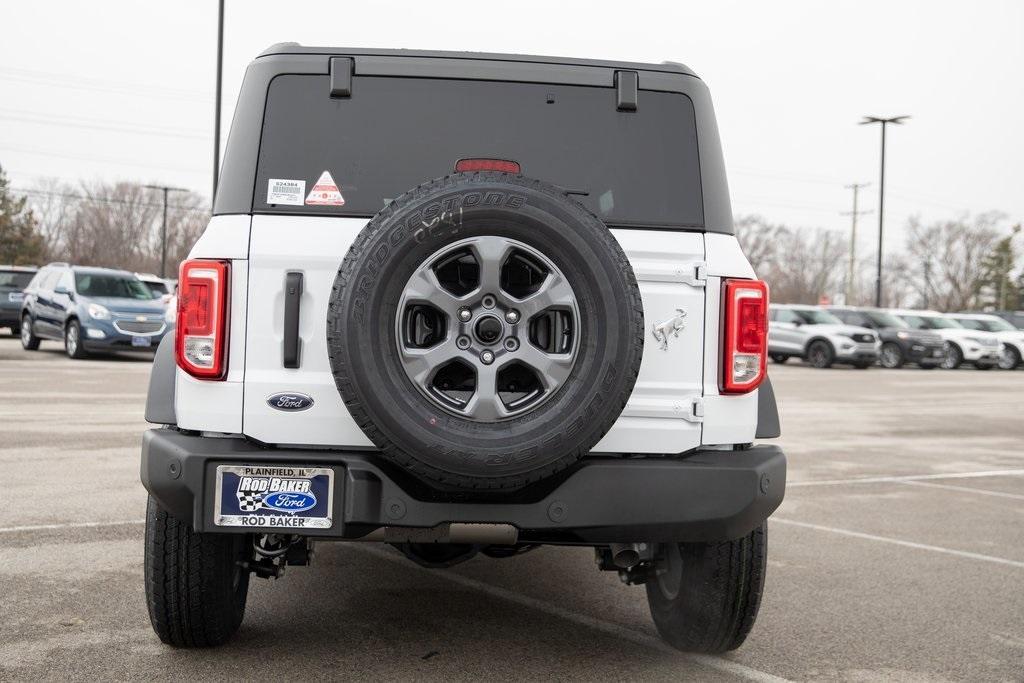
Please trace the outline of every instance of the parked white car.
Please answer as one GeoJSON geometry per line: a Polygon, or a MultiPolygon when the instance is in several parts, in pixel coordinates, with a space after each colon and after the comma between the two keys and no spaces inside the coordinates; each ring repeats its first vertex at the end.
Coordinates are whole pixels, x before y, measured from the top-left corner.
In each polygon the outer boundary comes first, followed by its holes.
{"type": "Polygon", "coordinates": [[[1001,369],[1014,369],[1020,366],[1024,360],[1024,331],[1019,330],[1003,318],[992,314],[959,313],[948,316],[967,329],[988,332],[994,334],[1002,344],[1002,354],[998,364],[1001,369]]]}
{"type": "Polygon", "coordinates": [[[946,344],[947,354],[942,366],[947,369],[954,369],[965,363],[973,364],[977,369],[987,370],[995,367],[999,363],[1001,356],[1001,343],[994,333],[973,329],[967,329],[950,317],[936,311],[892,309],[889,311],[902,319],[915,329],[934,331],[940,335],[946,344]]]}
{"type": "Polygon", "coordinates": [[[803,358],[814,367],[825,368],[837,363],[851,364],[863,370],[877,361],[881,342],[875,332],[867,328],[846,324],[829,312],[810,305],[771,305],[769,311],[769,355],[775,362],[783,363],[791,357],[803,358]]]}

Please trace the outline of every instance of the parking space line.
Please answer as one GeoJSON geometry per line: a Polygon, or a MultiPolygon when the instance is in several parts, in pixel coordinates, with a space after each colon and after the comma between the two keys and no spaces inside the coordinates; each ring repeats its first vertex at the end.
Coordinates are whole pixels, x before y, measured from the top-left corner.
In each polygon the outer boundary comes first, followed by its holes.
{"type": "Polygon", "coordinates": [[[844,529],[780,518],[774,516],[770,518],[771,522],[811,529],[867,540],[891,544],[914,549],[923,550],[975,560],[1004,565],[1024,569],[1024,562],[976,553],[898,539],[844,529]]]}
{"type": "Polygon", "coordinates": [[[959,479],[1000,476],[1019,476],[1024,475],[1024,469],[1009,469],[1005,470],[996,470],[956,473],[939,473],[916,475],[904,475],[822,480],[787,481],[786,488],[871,483],[893,483],[939,479],[959,479]]]}
{"type": "Polygon", "coordinates": [[[79,528],[95,528],[144,524],[146,520],[124,520],[120,521],[100,522],[86,522],[60,523],[40,525],[19,526],[7,527],[0,527],[0,533],[16,533],[32,531],[57,530],[79,528]]]}
{"type": "Polygon", "coordinates": [[[976,494],[1020,500],[1024,500],[1024,495],[967,487],[919,481],[905,481],[900,483],[911,486],[923,487],[964,492],[976,494]]]}
{"type": "MultiPolygon", "coordinates": [[[[511,602],[561,618],[659,651],[689,660],[696,664],[751,681],[775,683],[789,681],[731,660],[715,656],[683,653],[670,646],[654,636],[614,623],[569,610],[535,598],[452,572],[437,572],[422,570],[432,576],[443,579],[506,601],[511,602]]],[[[379,547],[353,542],[350,547],[392,562],[415,568],[407,558],[379,547]]]]}

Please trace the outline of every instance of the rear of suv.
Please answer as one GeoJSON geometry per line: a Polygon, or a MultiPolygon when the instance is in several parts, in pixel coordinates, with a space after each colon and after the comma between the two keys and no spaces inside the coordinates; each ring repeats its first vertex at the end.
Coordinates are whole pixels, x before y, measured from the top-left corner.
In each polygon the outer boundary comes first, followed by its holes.
{"type": "Polygon", "coordinates": [[[166,308],[133,273],[103,268],[76,266],[65,263],[51,263],[40,270],[25,290],[20,312],[20,334],[23,347],[27,350],[37,350],[43,340],[61,341],[68,356],[77,359],[85,358],[91,353],[129,350],[154,352],[167,331],[166,308]]]}
{"type": "Polygon", "coordinates": [[[181,647],[225,642],[242,622],[250,576],[269,577],[310,560],[313,541],[386,542],[425,567],[446,567],[474,556],[509,557],[547,543],[593,547],[599,568],[617,572],[626,584],[645,584],[653,620],[667,641],[684,650],[719,652],[740,646],[757,617],[766,567],[766,520],[783,499],[786,460],[778,447],[753,442],[778,435],[778,417],[766,367],[768,289],[756,276],[736,241],[716,124],[706,85],[685,67],[504,55],[301,47],[282,43],[259,55],[246,72],[228,142],[212,220],[180,270],[176,339],[162,343],[155,359],[146,416],[161,427],[145,433],[141,477],[149,495],[145,556],[147,601],[154,630],[164,642],[181,647]]]}
{"type": "Polygon", "coordinates": [[[36,267],[0,265],[0,327],[7,327],[16,336],[20,334],[20,315],[25,291],[37,271],[36,267]]]}

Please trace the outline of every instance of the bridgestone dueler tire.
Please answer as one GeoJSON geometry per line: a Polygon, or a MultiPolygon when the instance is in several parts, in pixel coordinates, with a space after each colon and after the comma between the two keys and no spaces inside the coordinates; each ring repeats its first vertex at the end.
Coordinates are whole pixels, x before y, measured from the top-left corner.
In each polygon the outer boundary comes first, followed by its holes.
{"type": "Polygon", "coordinates": [[[224,644],[238,629],[244,617],[250,571],[239,566],[250,538],[244,535],[197,533],[187,524],[171,515],[150,497],[147,508],[144,563],[146,600],[152,627],[163,643],[179,647],[204,647],[224,644]]]}
{"type": "Polygon", "coordinates": [[[756,620],[763,591],[766,567],[767,545],[767,526],[763,524],[748,535],[737,540],[714,543],[678,543],[678,562],[663,568],[673,572],[679,588],[677,594],[668,595],[658,577],[648,580],[646,587],[651,615],[662,638],[677,649],[690,652],[719,653],[741,646],[756,620]]]}
{"type": "Polygon", "coordinates": [[[389,203],[362,231],[341,264],[331,296],[327,324],[329,358],[337,387],[355,421],[384,456],[440,490],[509,490],[523,487],[572,465],[595,445],[617,419],[633,389],[643,353],[643,309],[634,273],[620,245],[601,221],[555,186],[532,179],[496,172],[457,173],[424,184],[389,203]],[[558,267],[573,289],[581,320],[577,358],[568,379],[543,404],[518,417],[498,422],[473,421],[441,409],[420,392],[401,367],[394,325],[404,287],[414,270],[430,256],[447,245],[467,238],[490,235],[518,240],[541,252],[558,267]]]}

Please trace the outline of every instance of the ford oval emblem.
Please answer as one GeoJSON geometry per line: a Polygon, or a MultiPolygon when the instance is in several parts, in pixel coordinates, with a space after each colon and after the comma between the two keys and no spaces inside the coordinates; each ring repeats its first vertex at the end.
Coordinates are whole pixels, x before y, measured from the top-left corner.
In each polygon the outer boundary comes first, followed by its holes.
{"type": "Polygon", "coordinates": [[[306,511],[311,509],[317,505],[317,499],[314,494],[306,492],[274,492],[264,497],[262,501],[263,507],[269,508],[276,511],[293,513],[306,511]]]}
{"type": "Polygon", "coordinates": [[[268,405],[275,409],[285,411],[300,411],[308,409],[314,404],[314,400],[306,394],[294,392],[283,392],[271,395],[267,400],[268,405]]]}

